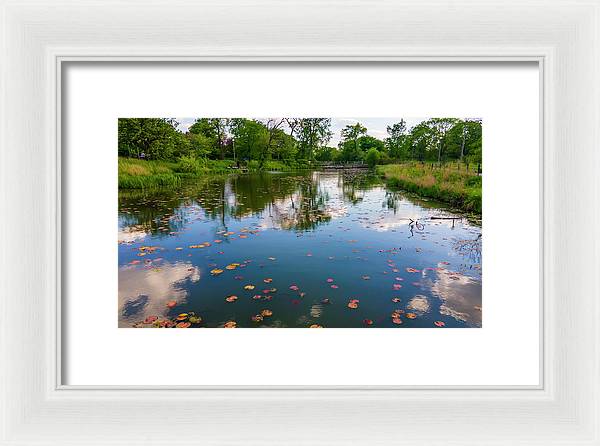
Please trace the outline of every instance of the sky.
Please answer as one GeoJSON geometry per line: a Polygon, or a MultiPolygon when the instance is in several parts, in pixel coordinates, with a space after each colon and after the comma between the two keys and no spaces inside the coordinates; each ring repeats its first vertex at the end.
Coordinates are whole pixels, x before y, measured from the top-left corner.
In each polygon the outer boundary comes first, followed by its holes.
{"type": "MultiPolygon", "coordinates": [[[[425,117],[409,118],[363,118],[350,117],[346,118],[332,118],[331,130],[333,134],[332,138],[328,144],[330,146],[337,147],[341,137],[340,133],[343,128],[348,125],[352,125],[359,121],[367,130],[367,134],[379,139],[383,139],[387,137],[387,126],[392,125],[398,122],[402,119],[406,121],[408,129],[424,120],[429,119],[425,117]]],[[[178,129],[184,132],[195,122],[196,118],[174,118],[180,123],[178,129]]]]}

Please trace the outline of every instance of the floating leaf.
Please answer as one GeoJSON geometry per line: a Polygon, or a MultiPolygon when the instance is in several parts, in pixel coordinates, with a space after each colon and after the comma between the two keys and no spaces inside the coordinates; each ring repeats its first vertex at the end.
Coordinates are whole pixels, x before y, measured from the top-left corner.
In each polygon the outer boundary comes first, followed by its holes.
{"type": "Polygon", "coordinates": [[[274,280],[271,278],[266,278],[262,280],[264,281],[262,282],[266,283],[270,283],[274,280]]]}
{"type": "Polygon", "coordinates": [[[255,289],[255,286],[250,284],[246,285],[244,287],[245,290],[251,290],[255,289]]]}
{"type": "Polygon", "coordinates": [[[227,297],[224,299],[228,302],[235,302],[238,298],[239,297],[235,295],[231,295],[227,297]]]}
{"type": "Polygon", "coordinates": [[[325,280],[329,283],[335,282],[334,281],[334,279],[332,278],[328,278],[325,280]]]}
{"type": "Polygon", "coordinates": [[[339,287],[340,286],[334,284],[330,286],[332,289],[338,289],[339,287]]]}
{"type": "Polygon", "coordinates": [[[201,322],[202,319],[198,316],[197,316],[193,315],[195,316],[190,316],[188,319],[189,322],[193,324],[197,324],[201,322]]]}
{"type": "Polygon", "coordinates": [[[446,324],[442,321],[435,321],[434,324],[435,326],[440,327],[444,327],[445,325],[446,324]]]}
{"type": "Polygon", "coordinates": [[[177,320],[182,321],[188,318],[188,313],[182,313],[177,316],[177,320]]]}
{"type": "Polygon", "coordinates": [[[187,328],[191,326],[191,323],[189,322],[180,322],[174,327],[179,328],[187,328]]]}
{"type": "Polygon", "coordinates": [[[234,321],[229,321],[224,324],[224,328],[235,328],[237,327],[237,323],[234,321]]]}
{"type": "Polygon", "coordinates": [[[259,314],[258,314],[251,317],[251,320],[255,322],[259,322],[263,321],[263,316],[259,314]]]}
{"type": "Polygon", "coordinates": [[[412,268],[407,267],[406,270],[409,273],[416,273],[420,272],[419,270],[412,268]]]}
{"type": "Polygon", "coordinates": [[[252,298],[255,300],[258,300],[262,298],[262,295],[258,294],[256,296],[255,294],[252,298]]]}
{"type": "Polygon", "coordinates": [[[323,328],[323,326],[318,324],[313,324],[308,327],[310,328],[323,328]]]}
{"type": "Polygon", "coordinates": [[[402,285],[398,284],[393,284],[393,288],[394,290],[398,290],[402,288],[402,285]]]}
{"type": "Polygon", "coordinates": [[[401,298],[397,297],[393,297],[395,298],[392,298],[392,302],[397,303],[401,301],[401,298]]]}
{"type": "Polygon", "coordinates": [[[405,317],[406,316],[409,319],[414,319],[418,316],[414,313],[406,313],[405,317]]]}
{"type": "Polygon", "coordinates": [[[151,324],[158,320],[158,316],[156,316],[152,315],[154,316],[149,316],[144,320],[144,324],[151,324]]]}
{"type": "Polygon", "coordinates": [[[210,271],[211,275],[218,275],[224,272],[222,269],[214,269],[210,271]]]}
{"type": "Polygon", "coordinates": [[[294,284],[290,286],[289,289],[295,291],[299,290],[299,287],[296,285],[294,284]]]}
{"type": "Polygon", "coordinates": [[[348,308],[352,309],[356,309],[358,308],[359,300],[357,299],[352,299],[347,303],[348,308]]]}
{"type": "Polygon", "coordinates": [[[363,324],[368,325],[368,326],[373,325],[373,320],[369,319],[363,319],[363,324]]]}
{"type": "Polygon", "coordinates": [[[402,324],[402,320],[398,317],[394,317],[393,319],[392,317],[392,322],[395,324],[399,325],[402,324]]]}
{"type": "Polygon", "coordinates": [[[264,317],[267,317],[272,316],[273,313],[272,310],[267,309],[263,309],[260,314],[264,317]]]}

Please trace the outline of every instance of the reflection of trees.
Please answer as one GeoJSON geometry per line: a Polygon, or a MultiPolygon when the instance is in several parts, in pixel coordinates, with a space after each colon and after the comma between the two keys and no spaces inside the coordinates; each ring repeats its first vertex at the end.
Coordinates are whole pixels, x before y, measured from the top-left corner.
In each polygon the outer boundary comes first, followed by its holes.
{"type": "Polygon", "coordinates": [[[121,226],[134,226],[141,231],[153,234],[176,232],[181,230],[189,223],[189,214],[182,209],[182,205],[186,204],[185,196],[174,189],[159,189],[151,190],[119,191],[119,222],[121,226]]]}
{"type": "Polygon", "coordinates": [[[477,264],[481,263],[482,247],[482,238],[480,233],[476,239],[470,240],[459,240],[454,244],[453,249],[460,254],[465,257],[470,261],[477,264]]]}
{"type": "Polygon", "coordinates": [[[394,212],[395,215],[402,203],[408,201],[421,207],[428,209],[439,209],[444,207],[441,204],[433,201],[427,201],[413,195],[408,195],[401,191],[396,191],[386,190],[385,197],[383,205],[394,212]]]}
{"type": "MultiPolygon", "coordinates": [[[[181,187],[139,191],[119,191],[119,217],[121,226],[132,227],[154,235],[180,231],[201,215],[218,223],[218,230],[227,230],[227,222],[230,218],[239,219],[252,215],[267,217],[270,223],[283,229],[298,230],[310,230],[323,223],[329,222],[335,212],[328,203],[330,198],[327,187],[320,173],[316,172],[277,174],[268,173],[221,175],[210,175],[197,179],[185,181],[181,187]]],[[[379,185],[380,181],[375,175],[352,172],[339,173],[337,180],[344,200],[354,204],[362,200],[364,191],[379,185]]]]}
{"type": "Polygon", "coordinates": [[[198,218],[198,212],[189,212],[195,207],[206,217],[219,223],[219,230],[227,230],[227,222],[229,218],[239,219],[251,215],[267,214],[273,224],[282,228],[304,230],[311,229],[331,219],[327,207],[328,193],[320,188],[318,176],[313,177],[312,173],[292,174],[277,174],[261,173],[245,175],[210,175],[204,178],[187,181],[178,189],[165,188],[143,191],[119,191],[119,217],[121,226],[132,227],[154,235],[180,231],[194,219],[198,218]]]}
{"type": "Polygon", "coordinates": [[[314,229],[320,224],[328,222],[332,219],[327,204],[329,197],[327,192],[321,189],[318,179],[313,179],[304,177],[298,180],[296,191],[287,198],[273,201],[268,208],[268,215],[272,222],[283,229],[308,230],[314,229]]]}
{"type": "Polygon", "coordinates": [[[360,203],[364,198],[365,192],[377,186],[381,185],[381,180],[375,175],[368,173],[352,171],[343,171],[338,178],[338,186],[342,191],[344,199],[354,205],[360,203]]]}

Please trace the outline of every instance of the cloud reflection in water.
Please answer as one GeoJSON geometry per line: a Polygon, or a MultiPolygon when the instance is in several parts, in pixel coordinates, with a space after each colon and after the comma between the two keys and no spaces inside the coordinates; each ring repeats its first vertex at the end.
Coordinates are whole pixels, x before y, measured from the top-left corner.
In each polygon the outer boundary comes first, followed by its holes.
{"type": "Polygon", "coordinates": [[[163,263],[158,267],[134,266],[130,265],[119,268],[119,288],[118,292],[119,302],[119,326],[131,326],[132,322],[139,321],[150,315],[165,316],[168,311],[167,302],[173,300],[184,302],[187,297],[187,292],[180,286],[186,281],[196,282],[200,280],[200,270],[185,261],[175,263],[163,263]]]}

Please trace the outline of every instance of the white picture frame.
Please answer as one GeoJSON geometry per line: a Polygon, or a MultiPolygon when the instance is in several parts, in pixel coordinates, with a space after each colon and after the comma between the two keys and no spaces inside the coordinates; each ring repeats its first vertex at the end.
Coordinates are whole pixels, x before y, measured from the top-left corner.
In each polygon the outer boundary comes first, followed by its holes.
{"type": "Polygon", "coordinates": [[[171,444],[175,441],[192,444],[409,444],[600,445],[600,354],[599,296],[598,203],[600,154],[596,148],[600,129],[600,5],[594,1],[457,1],[449,4],[432,1],[298,1],[171,1],[114,3],[103,1],[53,2],[0,2],[2,30],[0,194],[1,218],[0,345],[0,444],[13,445],[171,444]],[[60,300],[61,266],[61,109],[61,65],[69,61],[368,61],[483,62],[535,61],[540,64],[543,215],[543,385],[532,388],[352,388],[248,388],[72,387],[60,383],[60,300]]]}

